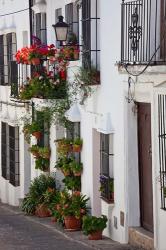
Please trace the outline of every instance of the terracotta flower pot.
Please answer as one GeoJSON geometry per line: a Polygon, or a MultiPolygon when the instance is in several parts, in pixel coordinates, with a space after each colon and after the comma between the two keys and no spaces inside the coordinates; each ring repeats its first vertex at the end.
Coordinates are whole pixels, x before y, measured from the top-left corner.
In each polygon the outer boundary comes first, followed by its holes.
{"type": "Polygon", "coordinates": [[[40,59],[38,58],[32,58],[31,61],[32,64],[35,65],[39,65],[40,63],[40,59]]]}
{"type": "Polygon", "coordinates": [[[35,138],[36,137],[37,140],[41,138],[42,134],[40,131],[35,131],[37,132],[33,132],[32,134],[35,138]]]}
{"type": "Polygon", "coordinates": [[[51,221],[52,223],[56,223],[57,222],[57,218],[55,217],[51,217],[51,221]]]}
{"type": "Polygon", "coordinates": [[[81,192],[79,191],[74,191],[73,194],[75,196],[80,196],[81,194],[81,192]]]}
{"type": "Polygon", "coordinates": [[[81,176],[81,172],[78,172],[73,174],[75,175],[73,176],[77,177],[81,176]]]}
{"type": "Polygon", "coordinates": [[[51,212],[50,211],[46,205],[40,204],[42,205],[38,205],[38,207],[36,209],[36,213],[35,213],[38,217],[42,218],[46,217],[50,217],[51,216],[51,212]]]}
{"type": "Polygon", "coordinates": [[[78,219],[74,216],[68,216],[64,217],[64,219],[65,227],[67,230],[76,231],[81,229],[81,219],[78,219]]]}
{"type": "Polygon", "coordinates": [[[62,170],[62,172],[64,175],[65,176],[70,176],[70,171],[66,171],[62,170]]]}
{"type": "Polygon", "coordinates": [[[34,152],[36,151],[32,152],[31,152],[35,158],[39,158],[40,157],[39,152],[34,152]]]}
{"type": "Polygon", "coordinates": [[[102,231],[96,231],[98,232],[94,232],[88,235],[88,239],[91,240],[101,240],[102,238],[102,231]]]}
{"type": "Polygon", "coordinates": [[[81,152],[82,148],[82,145],[73,145],[72,148],[73,148],[73,152],[81,152]]]}

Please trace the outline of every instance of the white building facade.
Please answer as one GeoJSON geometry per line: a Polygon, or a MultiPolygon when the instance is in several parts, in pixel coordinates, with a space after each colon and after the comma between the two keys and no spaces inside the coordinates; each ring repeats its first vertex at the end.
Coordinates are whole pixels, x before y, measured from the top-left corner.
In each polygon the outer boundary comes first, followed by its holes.
{"type": "MultiPolygon", "coordinates": [[[[16,68],[13,54],[19,49],[31,43],[32,35],[38,36],[43,42],[60,45],[55,41],[55,32],[51,26],[57,22],[59,14],[64,16],[65,21],[69,23],[70,31],[75,34],[79,43],[81,52],[80,60],[71,61],[68,67],[68,78],[71,83],[80,66],[90,66],[100,73],[100,84],[91,85],[92,93],[81,106],[78,101],[79,113],[80,135],[83,140],[83,148],[81,154],[81,160],[84,166],[81,181],[81,191],[90,198],[90,212],[97,217],[104,213],[108,218],[108,225],[104,234],[114,240],[123,243],[139,244],[146,249],[166,250],[166,242],[165,235],[166,227],[165,196],[166,184],[165,180],[166,166],[165,134],[166,102],[166,72],[164,24],[164,12],[165,0],[140,0],[136,1],[106,0],[84,0],[80,1],[64,0],[43,0],[30,1],[6,0],[0,2],[0,45],[4,55],[0,55],[0,79],[1,83],[0,90],[0,99],[1,109],[0,113],[1,127],[0,146],[1,158],[0,197],[2,202],[16,206],[28,191],[30,181],[42,172],[35,169],[34,159],[28,151],[28,145],[24,139],[24,135],[22,131],[23,125],[20,120],[23,115],[31,113],[31,106],[24,102],[20,102],[14,97],[11,86],[16,68]],[[113,181],[114,197],[110,197],[110,185],[113,181]],[[103,190],[99,191],[102,183],[103,190]]],[[[54,166],[57,158],[55,140],[67,134],[65,129],[53,123],[50,129],[49,143],[51,148],[50,172],[56,172],[54,166]]],[[[35,100],[37,104],[41,105],[41,100],[35,100]]],[[[35,141],[34,137],[31,142],[35,141]]]]}

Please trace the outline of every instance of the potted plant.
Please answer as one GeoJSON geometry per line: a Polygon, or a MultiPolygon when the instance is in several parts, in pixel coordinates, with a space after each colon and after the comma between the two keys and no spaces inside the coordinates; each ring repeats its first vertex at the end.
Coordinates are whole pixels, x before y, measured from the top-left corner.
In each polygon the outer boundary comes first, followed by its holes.
{"type": "Polygon", "coordinates": [[[73,231],[80,230],[82,217],[87,211],[86,205],[87,205],[88,198],[85,198],[87,197],[82,195],[78,196],[73,196],[71,195],[67,197],[67,199],[62,200],[62,210],[61,210],[64,220],[65,228],[68,230],[73,231]]]}
{"type": "Polygon", "coordinates": [[[87,85],[96,85],[100,84],[100,71],[98,71],[93,65],[89,68],[80,67],[79,71],[76,77],[77,81],[82,82],[82,84],[87,85]]]}
{"type": "Polygon", "coordinates": [[[82,224],[83,233],[86,235],[88,235],[88,239],[91,240],[101,240],[102,238],[102,233],[104,229],[107,225],[107,217],[104,215],[101,216],[103,217],[88,216],[84,216],[83,219],[83,226],[82,224]]]}
{"type": "Polygon", "coordinates": [[[39,158],[40,154],[39,153],[39,146],[37,145],[32,145],[29,149],[29,150],[33,155],[35,158],[39,158]]]}
{"type": "Polygon", "coordinates": [[[81,186],[81,182],[80,177],[72,176],[66,176],[63,180],[63,182],[68,190],[76,191],[80,191],[81,186]]]}
{"type": "Polygon", "coordinates": [[[52,201],[57,194],[55,188],[51,188],[49,187],[42,196],[37,207],[36,206],[36,210],[35,214],[39,217],[43,218],[46,217],[50,217],[52,214],[50,209],[49,206],[52,201]]]}
{"type": "Polygon", "coordinates": [[[49,147],[40,147],[39,149],[39,153],[40,157],[45,159],[49,159],[50,157],[51,152],[49,147]]]}
{"type": "MultiPolygon", "coordinates": [[[[21,206],[22,211],[26,213],[26,214],[33,215],[36,213],[36,209],[39,205],[40,204],[44,204],[42,203],[48,204],[47,201],[51,202],[52,198],[49,199],[45,197],[47,196],[48,198],[48,193],[51,189],[51,194],[50,196],[51,198],[54,193],[55,195],[55,185],[56,187],[55,179],[49,176],[46,176],[42,174],[38,177],[37,177],[31,182],[28,194],[26,196],[23,200],[21,206]]],[[[41,206],[40,207],[41,209],[41,206]]]]}
{"type": "Polygon", "coordinates": [[[71,171],[73,172],[74,176],[81,176],[81,175],[83,168],[83,164],[78,162],[75,160],[73,160],[70,164],[71,171]]]}
{"type": "Polygon", "coordinates": [[[49,159],[47,159],[39,157],[39,158],[36,159],[35,164],[35,169],[38,169],[44,172],[47,172],[49,169],[50,162],[49,159]]]}
{"type": "Polygon", "coordinates": [[[72,147],[73,148],[73,152],[80,152],[82,148],[83,140],[79,138],[75,138],[77,139],[74,139],[72,147]]]}
{"type": "Polygon", "coordinates": [[[70,152],[71,152],[72,148],[71,141],[70,139],[62,138],[63,139],[59,139],[54,142],[57,142],[57,150],[59,154],[65,155],[70,152]]]}
{"type": "Polygon", "coordinates": [[[37,121],[33,121],[32,124],[31,123],[29,129],[31,134],[37,138],[35,139],[40,139],[42,135],[41,128],[41,127],[37,121]]]}

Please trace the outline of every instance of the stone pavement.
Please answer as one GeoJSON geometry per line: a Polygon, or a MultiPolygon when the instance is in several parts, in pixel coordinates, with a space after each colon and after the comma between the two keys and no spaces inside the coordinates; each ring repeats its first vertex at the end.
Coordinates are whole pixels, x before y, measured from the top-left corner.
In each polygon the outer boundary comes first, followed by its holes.
{"type": "Polygon", "coordinates": [[[83,236],[81,232],[67,232],[62,229],[58,224],[54,224],[50,222],[50,218],[45,218],[43,219],[31,216],[25,216],[18,208],[14,208],[4,204],[0,203],[0,250],[63,250],[85,250],[89,249],[108,250],[138,250],[128,245],[122,245],[113,241],[109,239],[105,238],[101,241],[88,241],[87,237],[83,236]]]}

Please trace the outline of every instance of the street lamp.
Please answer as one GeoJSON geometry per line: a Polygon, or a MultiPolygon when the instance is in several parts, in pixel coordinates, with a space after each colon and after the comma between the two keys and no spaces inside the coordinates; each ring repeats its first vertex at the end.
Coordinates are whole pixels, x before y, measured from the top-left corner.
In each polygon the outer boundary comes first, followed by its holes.
{"type": "Polygon", "coordinates": [[[63,45],[63,41],[66,41],[67,39],[67,37],[69,25],[63,21],[63,16],[60,16],[58,17],[59,21],[54,25],[52,25],[55,30],[56,40],[59,41],[61,46],[63,45]]]}

